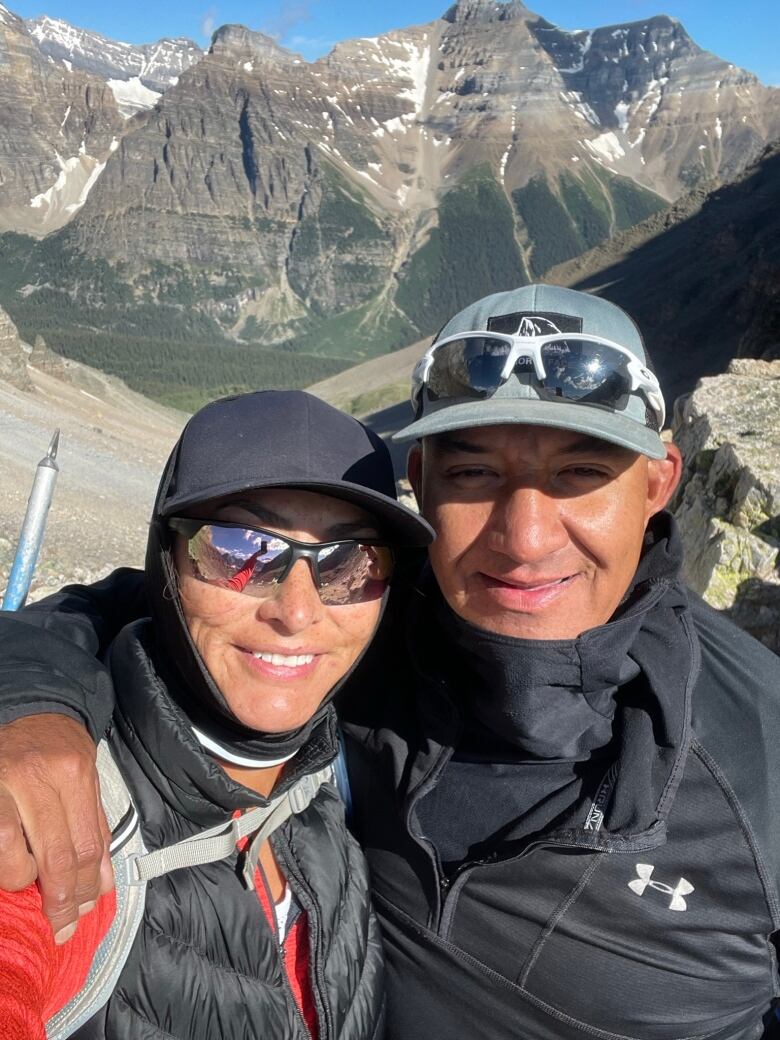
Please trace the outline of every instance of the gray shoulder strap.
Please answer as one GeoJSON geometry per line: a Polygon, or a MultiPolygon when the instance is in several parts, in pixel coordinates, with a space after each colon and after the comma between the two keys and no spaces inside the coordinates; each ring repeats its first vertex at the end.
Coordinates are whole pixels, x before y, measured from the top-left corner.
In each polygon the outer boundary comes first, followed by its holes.
{"type": "Polygon", "coordinates": [[[143,918],[146,883],[173,870],[217,861],[229,857],[241,839],[254,835],[244,867],[244,879],[248,887],[254,887],[254,870],[262,843],[284,820],[307,809],[323,783],[333,781],[333,769],[329,766],[315,774],[304,776],[286,792],[263,807],[258,807],[229,822],[202,832],[176,844],[150,852],[146,850],[141,837],[140,822],[128,789],[106,743],[101,741],[97,755],[103,805],[112,833],[111,852],[116,884],[116,915],[109,931],[96,952],[86,983],[80,992],[47,1023],[47,1040],[66,1040],[105,1005],[113,992],[143,918]]]}
{"type": "Polygon", "coordinates": [[[104,740],[97,748],[97,766],[100,779],[102,804],[112,833],[111,854],[116,877],[116,912],[111,926],[96,952],[86,982],[78,994],[48,1021],[46,1029],[47,1040],[65,1040],[84,1024],[107,1002],[113,991],[129,954],[144,913],[145,886],[131,887],[121,883],[122,864],[126,856],[143,854],[145,850],[141,836],[139,819],[127,786],[104,740]]]}
{"type": "Polygon", "coordinates": [[[316,795],[323,783],[333,780],[333,769],[329,766],[317,773],[304,776],[286,792],[265,806],[252,809],[235,819],[199,833],[173,845],[147,853],[129,855],[125,860],[126,882],[129,886],[145,885],[148,881],[174,870],[213,862],[229,857],[240,840],[255,833],[248,857],[248,886],[253,887],[254,866],[261,846],[268,836],[291,816],[304,811],[316,795]]]}

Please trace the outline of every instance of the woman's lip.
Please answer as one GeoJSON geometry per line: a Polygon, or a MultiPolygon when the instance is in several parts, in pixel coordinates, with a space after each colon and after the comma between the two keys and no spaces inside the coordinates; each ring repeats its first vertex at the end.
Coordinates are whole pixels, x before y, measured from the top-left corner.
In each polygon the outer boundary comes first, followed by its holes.
{"type": "MultiPolygon", "coordinates": [[[[276,655],[289,659],[295,657],[311,657],[310,661],[301,664],[281,663],[274,663],[256,656],[254,652],[244,648],[238,648],[247,664],[254,672],[268,678],[282,679],[284,680],[308,678],[316,669],[323,655],[309,651],[299,651],[295,654],[288,653],[280,654],[277,650],[276,655]]],[[[264,654],[273,656],[274,651],[263,651],[264,654]]]]}
{"type": "Polygon", "coordinates": [[[578,576],[577,574],[568,575],[561,578],[548,578],[532,582],[519,582],[500,578],[481,572],[480,577],[489,595],[502,606],[511,610],[530,612],[544,608],[554,600],[568,591],[578,576]]]}

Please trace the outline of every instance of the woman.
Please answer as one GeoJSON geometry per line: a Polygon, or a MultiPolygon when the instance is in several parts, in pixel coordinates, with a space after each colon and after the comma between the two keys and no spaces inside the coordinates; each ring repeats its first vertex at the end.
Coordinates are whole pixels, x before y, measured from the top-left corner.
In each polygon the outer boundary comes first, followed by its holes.
{"type": "MultiPolygon", "coordinates": [[[[361,854],[345,828],[343,805],[322,772],[337,752],[332,695],[364,651],[379,622],[396,550],[429,543],[432,533],[421,519],[395,502],[391,463],[383,443],[360,424],[303,392],[261,392],[213,402],[190,419],[165,469],[152,516],[145,571],[151,618],[125,628],[111,645],[108,661],[117,698],[101,780],[105,788],[126,787],[140,821],[140,835],[151,856],[117,854],[117,889],[82,917],[71,941],[56,945],[34,886],[18,895],[3,895],[0,910],[0,960],[5,1038],[50,1037],[215,1040],[220,1037],[368,1040],[382,1034],[382,961],[361,854]],[[242,838],[224,859],[198,836],[203,831],[242,838]],[[268,817],[259,837],[242,833],[242,823],[268,817]],[[137,903],[138,931],[126,938],[137,903]],[[194,866],[170,869],[185,856],[194,866]]],[[[130,811],[114,835],[130,830],[130,811]]]]}

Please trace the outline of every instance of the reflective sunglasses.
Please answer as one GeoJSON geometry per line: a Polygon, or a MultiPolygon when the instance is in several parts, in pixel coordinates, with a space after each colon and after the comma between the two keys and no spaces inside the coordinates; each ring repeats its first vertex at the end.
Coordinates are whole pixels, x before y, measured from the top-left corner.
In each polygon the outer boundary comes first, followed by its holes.
{"type": "Polygon", "coordinates": [[[515,373],[533,375],[540,397],[546,400],[598,405],[614,408],[629,394],[641,392],[649,406],[646,425],[660,432],[665,419],[665,406],[657,378],[634,354],[618,344],[598,336],[572,333],[530,337],[474,331],[448,337],[434,344],[418,363],[412,378],[412,402],[418,419],[422,413],[424,390],[431,401],[453,398],[487,399],[515,373]]]}
{"type": "Polygon", "coordinates": [[[274,532],[241,524],[184,518],[170,518],[168,527],[186,538],[188,555],[196,577],[210,585],[262,598],[273,594],[274,587],[285,580],[299,559],[307,560],[322,603],[329,606],[361,603],[381,596],[393,573],[393,556],[390,547],[376,539],[344,540],[316,543],[299,541],[274,532]]]}

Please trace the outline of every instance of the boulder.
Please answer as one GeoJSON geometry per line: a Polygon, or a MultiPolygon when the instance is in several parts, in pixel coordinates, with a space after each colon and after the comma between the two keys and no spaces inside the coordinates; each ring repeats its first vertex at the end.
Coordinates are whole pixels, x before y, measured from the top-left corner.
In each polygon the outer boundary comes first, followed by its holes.
{"type": "Polygon", "coordinates": [[[672,434],[684,457],[684,477],[671,506],[680,524],[685,552],[685,577],[691,587],[715,607],[725,611],[741,626],[780,654],[780,419],[780,361],[736,359],[724,375],[702,379],[694,391],[676,402],[672,434]]]}
{"type": "Polygon", "coordinates": [[[18,389],[25,390],[33,390],[27,370],[28,353],[29,349],[22,341],[15,325],[8,314],[0,307],[0,380],[10,384],[18,389]]]}

